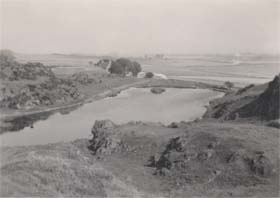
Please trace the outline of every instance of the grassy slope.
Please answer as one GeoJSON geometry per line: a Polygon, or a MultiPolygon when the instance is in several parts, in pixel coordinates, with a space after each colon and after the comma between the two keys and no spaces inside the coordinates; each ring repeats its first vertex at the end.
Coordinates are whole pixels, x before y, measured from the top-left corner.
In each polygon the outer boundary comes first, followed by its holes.
{"type": "MultiPolygon", "coordinates": [[[[255,149],[264,151],[275,167],[279,165],[278,158],[279,152],[279,131],[273,128],[256,126],[251,124],[221,123],[216,122],[201,122],[186,124],[176,129],[172,129],[162,126],[151,124],[144,124],[140,123],[123,125],[115,129],[115,133],[121,133],[122,140],[126,143],[128,149],[105,156],[103,155],[93,156],[87,148],[88,140],[79,140],[72,143],[61,143],[39,146],[1,148],[1,185],[2,189],[1,196],[56,196],[60,195],[67,196],[103,196],[107,195],[116,196],[121,195],[125,196],[140,195],[189,196],[193,195],[224,196],[250,196],[254,195],[263,196],[276,196],[278,192],[278,181],[274,176],[267,184],[247,187],[243,185],[221,189],[217,186],[205,185],[188,185],[181,189],[177,187],[166,178],[152,175],[156,169],[146,166],[151,155],[160,155],[170,138],[183,135],[187,133],[190,136],[197,133],[206,132],[225,139],[233,137],[247,142],[247,146],[255,149]]],[[[279,170],[277,169],[277,173],[279,176],[279,170]]]]}

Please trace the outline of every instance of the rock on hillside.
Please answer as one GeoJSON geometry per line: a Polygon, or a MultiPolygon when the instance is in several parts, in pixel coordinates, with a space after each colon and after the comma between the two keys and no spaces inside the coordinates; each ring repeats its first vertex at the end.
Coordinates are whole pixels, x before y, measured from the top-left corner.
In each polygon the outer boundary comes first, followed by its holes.
{"type": "Polygon", "coordinates": [[[233,138],[223,139],[209,133],[200,133],[192,136],[180,136],[171,139],[169,143],[159,159],[155,164],[158,174],[169,177],[170,180],[173,180],[180,185],[202,183],[211,183],[220,186],[236,186],[241,185],[246,186],[261,184],[266,181],[266,178],[270,177],[274,169],[271,161],[267,157],[263,151],[254,150],[249,148],[244,141],[233,138]]]}
{"type": "Polygon", "coordinates": [[[258,117],[262,119],[263,120],[272,120],[279,119],[279,114],[280,110],[279,106],[280,100],[279,93],[280,95],[280,74],[275,77],[273,81],[269,82],[267,89],[260,95],[257,99],[232,113],[238,113],[240,117],[258,117]]]}
{"type": "Polygon", "coordinates": [[[94,124],[92,131],[93,137],[91,141],[91,146],[90,144],[89,149],[93,151],[95,154],[100,153],[105,154],[109,154],[113,152],[113,151],[117,149],[121,142],[121,140],[119,134],[114,132],[113,130],[116,126],[112,121],[108,120],[96,120],[94,124]]]}
{"type": "Polygon", "coordinates": [[[279,110],[280,112],[279,103],[280,99],[279,95],[280,89],[280,75],[277,75],[273,80],[267,84],[257,86],[251,85],[237,91],[237,92],[226,95],[223,98],[217,99],[211,102],[207,112],[204,116],[206,118],[216,118],[224,120],[236,120],[241,119],[262,120],[266,121],[279,119],[279,110]]]}

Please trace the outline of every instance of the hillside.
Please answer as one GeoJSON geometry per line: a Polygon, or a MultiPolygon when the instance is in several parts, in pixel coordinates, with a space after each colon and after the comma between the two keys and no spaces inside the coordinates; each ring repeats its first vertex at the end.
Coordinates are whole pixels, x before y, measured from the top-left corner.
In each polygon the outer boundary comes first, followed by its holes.
{"type": "Polygon", "coordinates": [[[54,105],[63,104],[78,100],[82,98],[82,96],[74,84],[71,80],[63,79],[56,77],[54,73],[51,70],[40,63],[30,63],[22,64],[16,61],[11,54],[0,54],[0,100],[0,109],[17,109],[22,110],[33,109],[39,106],[47,106],[54,105]]]}
{"type": "Polygon", "coordinates": [[[274,120],[279,119],[279,110],[280,112],[279,103],[280,99],[279,95],[280,89],[280,75],[277,75],[272,81],[267,84],[255,86],[254,85],[250,85],[235,92],[227,95],[225,97],[217,99],[211,102],[207,112],[204,117],[207,118],[212,118],[224,120],[241,120],[266,121],[274,120]]]}
{"type": "Polygon", "coordinates": [[[133,197],[181,197],[200,196],[223,197],[278,197],[279,159],[278,155],[279,141],[279,131],[273,128],[248,124],[225,123],[213,122],[181,123],[178,128],[171,128],[158,124],[135,122],[121,125],[117,125],[109,121],[98,121],[92,129],[93,137],[91,141],[79,140],[69,143],[59,143],[39,146],[7,147],[0,149],[1,161],[1,196],[64,196],[133,197]]]}

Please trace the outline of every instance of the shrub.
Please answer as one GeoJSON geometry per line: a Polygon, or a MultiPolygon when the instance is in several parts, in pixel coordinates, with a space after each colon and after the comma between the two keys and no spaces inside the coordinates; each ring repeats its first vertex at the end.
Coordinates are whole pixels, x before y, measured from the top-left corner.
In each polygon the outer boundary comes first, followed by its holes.
{"type": "Polygon", "coordinates": [[[234,84],[232,82],[228,81],[227,80],[224,84],[225,87],[229,88],[233,88],[234,86],[234,84]]]}
{"type": "Polygon", "coordinates": [[[145,78],[153,78],[154,74],[152,72],[148,72],[145,74],[145,78]]]}

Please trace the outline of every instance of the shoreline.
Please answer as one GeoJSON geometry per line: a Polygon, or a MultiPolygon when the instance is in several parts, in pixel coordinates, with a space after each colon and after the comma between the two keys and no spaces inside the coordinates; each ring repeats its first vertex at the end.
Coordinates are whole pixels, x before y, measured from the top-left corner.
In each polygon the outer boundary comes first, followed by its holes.
{"type": "MultiPolygon", "coordinates": [[[[38,114],[44,113],[48,113],[80,106],[84,104],[103,99],[107,97],[113,97],[123,91],[132,87],[139,88],[147,88],[158,87],[171,88],[194,89],[207,89],[226,93],[229,91],[218,86],[210,84],[199,82],[182,80],[170,79],[142,79],[144,80],[122,85],[117,87],[113,87],[100,93],[94,95],[88,96],[83,99],[76,101],[74,101],[69,104],[59,105],[55,105],[52,107],[46,108],[42,107],[38,107],[38,110],[8,110],[11,112],[6,113],[2,110],[0,118],[0,123],[20,117],[28,116],[32,116],[38,114]]],[[[90,85],[87,86],[90,87],[90,85]]]]}

